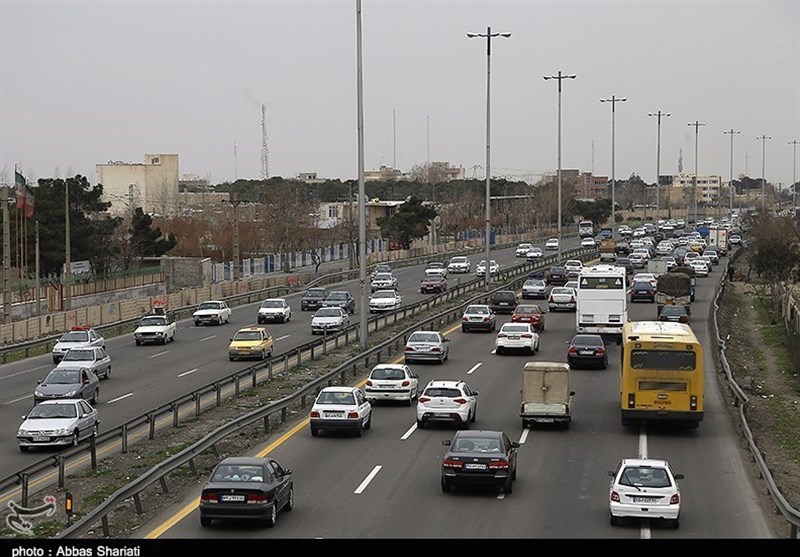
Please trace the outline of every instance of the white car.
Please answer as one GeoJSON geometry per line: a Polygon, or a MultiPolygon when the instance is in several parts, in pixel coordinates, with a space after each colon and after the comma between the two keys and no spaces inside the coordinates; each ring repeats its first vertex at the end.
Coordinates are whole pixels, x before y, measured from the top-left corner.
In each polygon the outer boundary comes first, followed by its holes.
{"type": "Polygon", "coordinates": [[[411,370],[406,364],[377,364],[371,371],[366,381],[364,388],[366,399],[373,404],[378,401],[404,401],[409,407],[419,394],[418,375],[411,370]]]}
{"type": "Polygon", "coordinates": [[[371,291],[375,292],[379,290],[392,289],[397,289],[398,281],[394,274],[390,273],[377,273],[373,278],[371,282],[371,291]]]}
{"type": "MultiPolygon", "coordinates": [[[[476,276],[484,276],[486,272],[486,260],[481,260],[478,264],[476,268],[476,276]]],[[[499,271],[499,264],[494,260],[490,261],[489,271],[490,275],[496,275],[499,271]]]]}
{"type": "Polygon", "coordinates": [[[695,257],[689,262],[689,266],[693,269],[696,275],[702,277],[707,277],[709,274],[709,268],[706,262],[702,260],[699,257],[695,257]]]}
{"type": "Polygon", "coordinates": [[[580,244],[581,247],[585,247],[592,248],[596,247],[596,243],[592,237],[587,237],[582,240],[580,244]]]}
{"type": "Polygon", "coordinates": [[[567,276],[571,278],[577,278],[583,268],[583,263],[579,260],[569,260],[565,262],[564,267],[567,273],[567,276]]]}
{"type": "Polygon", "coordinates": [[[111,358],[103,347],[99,347],[71,348],[56,367],[56,369],[68,369],[83,368],[91,370],[99,379],[109,379],[111,372],[111,358]]]}
{"type": "Polygon", "coordinates": [[[478,392],[473,390],[463,381],[451,380],[431,380],[417,399],[417,427],[422,430],[428,422],[439,422],[452,423],[463,429],[469,429],[469,423],[476,420],[478,392]]]}
{"type": "Polygon", "coordinates": [[[292,310],[285,298],[270,298],[263,301],[257,313],[257,320],[258,324],[264,324],[270,322],[277,322],[284,323],[290,320],[292,316],[292,310]]]}
{"type": "Polygon", "coordinates": [[[60,399],[43,401],[38,404],[24,417],[16,435],[20,452],[25,452],[34,447],[52,447],[77,446],[81,440],[97,435],[99,423],[98,413],[89,403],[81,399],[60,399]]]}
{"type": "Polygon", "coordinates": [[[526,257],[532,246],[530,243],[522,243],[518,245],[515,251],[515,257],[526,257]]]}
{"type": "Polygon", "coordinates": [[[369,301],[369,309],[370,313],[389,311],[397,309],[402,305],[402,297],[394,290],[379,290],[373,293],[369,301]]]}
{"type": "Polygon", "coordinates": [[[437,273],[446,278],[448,272],[447,268],[444,263],[438,262],[429,262],[426,267],[424,271],[426,276],[432,273],[437,273]]]}
{"type": "Polygon", "coordinates": [[[67,352],[72,348],[99,347],[105,347],[105,340],[98,332],[90,327],[84,326],[76,326],[61,336],[52,349],[52,358],[54,363],[59,363],[67,352]]]}
{"type": "Polygon", "coordinates": [[[358,436],[362,435],[363,431],[371,427],[372,408],[363,392],[357,387],[341,386],[324,387],[318,395],[312,407],[310,414],[310,429],[312,436],[317,436],[320,430],[353,432],[358,436]]]}
{"type": "Polygon", "coordinates": [[[521,288],[521,297],[524,299],[534,299],[538,298],[545,299],[547,296],[547,286],[544,280],[538,279],[527,279],[523,284],[521,288]]]}
{"type": "Polygon", "coordinates": [[[655,289],[657,286],[657,279],[654,274],[650,273],[635,273],[632,279],[632,283],[639,282],[647,282],[651,284],[655,289]]]}
{"type": "Polygon", "coordinates": [[[534,262],[543,257],[544,254],[541,248],[536,247],[532,247],[526,255],[527,262],[534,262]]]}
{"type": "Polygon", "coordinates": [[[224,301],[210,300],[212,301],[205,301],[200,303],[197,309],[192,316],[195,326],[214,324],[219,325],[229,322],[232,311],[224,301]]]}
{"type": "Polygon", "coordinates": [[[166,344],[175,340],[177,326],[171,314],[154,314],[143,316],[134,332],[135,343],[137,346],[146,343],[166,344]]]}
{"type": "Polygon", "coordinates": [[[495,343],[495,353],[500,356],[508,350],[520,350],[530,354],[535,354],[539,349],[539,336],[530,323],[511,322],[503,324],[497,335],[495,343]]]}
{"type": "Polygon", "coordinates": [[[349,316],[343,308],[339,307],[323,307],[316,311],[311,320],[311,334],[323,334],[330,331],[339,331],[345,329],[350,323],[349,316]]]}
{"type": "Polygon", "coordinates": [[[558,250],[559,246],[559,242],[558,238],[551,238],[546,241],[545,248],[545,250],[558,250]]]}
{"type": "Polygon", "coordinates": [[[471,270],[471,262],[467,257],[463,256],[456,256],[451,258],[448,264],[447,268],[449,272],[454,273],[469,273],[471,270]]]}
{"type": "Polygon", "coordinates": [[[576,306],[577,292],[573,288],[561,287],[552,287],[548,300],[548,310],[551,311],[559,310],[576,311],[576,306]]]}
{"type": "Polygon", "coordinates": [[[619,525],[622,519],[633,518],[662,519],[674,528],[679,528],[680,506],[680,492],[677,482],[685,477],[681,474],[675,474],[666,460],[650,459],[623,459],[615,470],[607,472],[611,479],[609,498],[609,517],[611,525],[619,525]]]}

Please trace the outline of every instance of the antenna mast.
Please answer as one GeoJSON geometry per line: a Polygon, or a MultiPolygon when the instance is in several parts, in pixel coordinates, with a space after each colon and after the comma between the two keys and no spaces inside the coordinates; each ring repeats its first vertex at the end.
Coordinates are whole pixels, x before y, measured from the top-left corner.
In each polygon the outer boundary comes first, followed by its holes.
{"type": "Polygon", "coordinates": [[[234,181],[238,180],[238,167],[237,150],[236,143],[234,140],[233,145],[234,167],[234,181]]]}
{"type": "Polygon", "coordinates": [[[266,106],[262,104],[262,117],[261,121],[262,137],[261,166],[261,178],[266,181],[269,177],[268,154],[266,119],[266,106]]]}

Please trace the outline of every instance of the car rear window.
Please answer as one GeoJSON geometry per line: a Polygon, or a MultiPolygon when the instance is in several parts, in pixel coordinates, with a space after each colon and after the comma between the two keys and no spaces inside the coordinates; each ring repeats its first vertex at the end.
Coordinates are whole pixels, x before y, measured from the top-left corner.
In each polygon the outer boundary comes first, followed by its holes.
{"type": "Polygon", "coordinates": [[[351,392],[321,392],[316,402],[318,404],[330,404],[351,405],[355,405],[355,398],[351,392]]]}
{"type": "Polygon", "coordinates": [[[408,342],[420,342],[437,343],[439,342],[439,338],[436,334],[430,333],[414,333],[408,338],[408,342]]]}
{"type": "Polygon", "coordinates": [[[455,398],[463,395],[459,389],[454,388],[438,387],[430,387],[424,391],[424,396],[435,397],[442,397],[455,398]]]}
{"type": "Polygon", "coordinates": [[[405,374],[403,370],[390,368],[379,368],[372,371],[371,376],[372,379],[387,380],[400,380],[405,379],[405,374]]]}
{"type": "Polygon", "coordinates": [[[605,346],[602,338],[596,336],[590,335],[578,335],[573,340],[573,344],[585,346],[605,346]]]}

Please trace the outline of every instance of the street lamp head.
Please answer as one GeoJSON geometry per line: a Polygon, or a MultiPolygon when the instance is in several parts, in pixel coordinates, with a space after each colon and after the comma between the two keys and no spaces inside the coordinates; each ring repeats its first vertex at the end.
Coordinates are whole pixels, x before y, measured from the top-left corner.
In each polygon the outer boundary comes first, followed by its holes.
{"type": "Polygon", "coordinates": [[[511,36],[511,32],[502,32],[498,35],[504,38],[510,38],[511,36]]]}
{"type": "Polygon", "coordinates": [[[479,33],[471,32],[467,32],[466,34],[468,38],[475,38],[480,36],[480,34],[479,33]]]}

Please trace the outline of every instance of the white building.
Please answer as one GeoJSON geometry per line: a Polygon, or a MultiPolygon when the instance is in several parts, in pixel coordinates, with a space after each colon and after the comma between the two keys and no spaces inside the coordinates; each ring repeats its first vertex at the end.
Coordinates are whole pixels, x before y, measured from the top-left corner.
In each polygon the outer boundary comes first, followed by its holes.
{"type": "Polygon", "coordinates": [[[179,198],[179,167],[177,154],[145,154],[144,163],[128,163],[120,161],[110,161],[105,164],[96,164],[97,182],[103,185],[104,193],[103,200],[112,203],[109,211],[113,213],[122,213],[140,206],[145,213],[165,215],[177,213],[179,198]]]}
{"type": "MultiPolygon", "coordinates": [[[[697,201],[698,205],[710,205],[715,204],[720,197],[722,189],[722,180],[721,176],[709,175],[697,175],[697,201]]],[[[673,197],[672,192],[681,192],[674,197],[681,197],[688,202],[691,202],[694,185],[694,174],[688,173],[682,173],[673,177],[670,196],[673,197]]]]}

